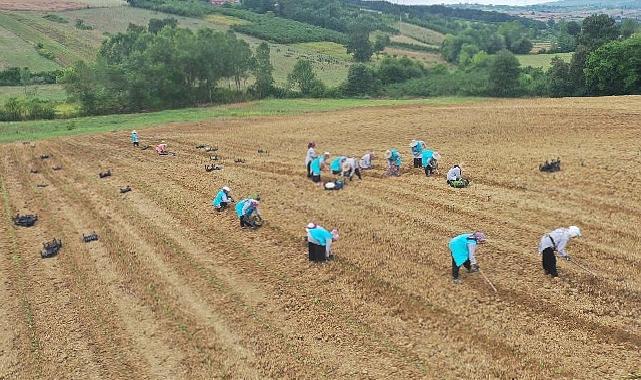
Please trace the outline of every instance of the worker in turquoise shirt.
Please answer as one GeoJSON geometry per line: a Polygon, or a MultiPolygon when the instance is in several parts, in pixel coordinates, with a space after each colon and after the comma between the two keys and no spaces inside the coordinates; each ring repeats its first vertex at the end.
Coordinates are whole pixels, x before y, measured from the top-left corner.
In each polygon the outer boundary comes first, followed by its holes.
{"type": "Polygon", "coordinates": [[[240,224],[241,228],[247,227],[254,228],[259,227],[254,223],[253,218],[255,216],[261,216],[258,207],[260,202],[258,200],[250,198],[246,198],[239,201],[235,208],[236,213],[240,220],[240,224]]]}
{"type": "Polygon", "coordinates": [[[338,230],[334,229],[330,232],[324,228],[313,223],[309,223],[306,227],[309,255],[309,260],[312,261],[320,262],[328,260],[332,255],[331,247],[333,242],[337,241],[339,237],[338,230]]]}
{"type": "Polygon", "coordinates": [[[452,272],[453,282],[457,284],[461,282],[459,278],[459,270],[462,265],[470,272],[478,272],[479,270],[475,255],[477,245],[485,243],[487,239],[485,234],[480,231],[476,231],[478,232],[461,234],[450,240],[449,247],[452,259],[452,272]]]}
{"type": "Polygon", "coordinates": [[[330,167],[331,173],[334,175],[340,175],[342,172],[342,165],[345,161],[348,158],[345,156],[339,156],[335,158],[331,161],[330,167]]]}
{"type": "Polygon", "coordinates": [[[326,151],[323,155],[319,156],[312,160],[310,167],[312,178],[311,176],[313,182],[320,186],[321,184],[321,175],[322,169],[325,164],[326,160],[329,159],[330,153],[326,151]]]}
{"type": "Polygon", "coordinates": [[[439,153],[428,149],[422,152],[422,165],[425,171],[425,175],[430,177],[433,173],[438,167],[438,161],[441,157],[439,153]]]}
{"type": "Polygon", "coordinates": [[[387,168],[387,176],[400,176],[400,167],[402,163],[401,156],[397,149],[393,148],[386,151],[385,157],[386,157],[388,167],[387,168]]]}
{"type": "Polygon", "coordinates": [[[215,198],[213,199],[212,204],[216,210],[216,211],[221,212],[226,209],[233,200],[231,196],[231,189],[225,185],[217,194],[215,198]]]}

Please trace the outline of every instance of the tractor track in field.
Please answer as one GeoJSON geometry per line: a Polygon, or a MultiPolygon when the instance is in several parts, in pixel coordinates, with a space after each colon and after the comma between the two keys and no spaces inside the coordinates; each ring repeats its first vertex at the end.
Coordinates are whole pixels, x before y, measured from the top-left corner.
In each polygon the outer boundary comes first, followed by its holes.
{"type": "Polygon", "coordinates": [[[641,214],[637,208],[639,168],[629,163],[638,156],[628,145],[637,127],[632,98],[620,98],[607,108],[592,100],[502,101],[452,107],[409,107],[356,110],[298,116],[186,123],[142,131],[142,146],[165,139],[176,156],[158,157],[153,150],[132,149],[124,132],[38,142],[35,148],[21,144],[5,145],[0,152],[0,184],[3,205],[0,232],[0,272],[6,280],[0,284],[0,302],[7,305],[0,314],[0,378],[462,378],[605,379],[634,375],[641,357],[639,254],[641,214]],[[444,155],[440,176],[428,179],[418,170],[404,169],[401,178],[386,178],[379,166],[337,193],[320,190],[304,179],[304,148],[309,138],[334,154],[374,150],[379,154],[393,145],[401,150],[408,164],[407,141],[419,135],[444,155]],[[541,234],[554,226],[580,224],[585,236],[568,247],[577,262],[590,267],[596,277],[569,263],[559,262],[561,279],[554,281],[542,276],[536,247],[541,234]],[[451,285],[447,242],[451,236],[480,227],[491,239],[479,250],[480,265],[499,290],[496,295],[480,275],[462,273],[463,285],[451,285]],[[209,205],[218,188],[229,184],[236,199],[259,192],[266,225],[258,231],[240,230],[233,210],[218,214],[209,205]],[[336,260],[319,266],[307,263],[303,226],[310,221],[341,229],[341,240],[335,244],[336,260]],[[452,163],[461,163],[474,180],[470,189],[450,190],[441,178],[452,163]],[[42,241],[61,236],[65,245],[57,258],[43,260],[38,256],[42,241]],[[40,219],[33,229],[14,228],[9,217],[16,212],[39,213],[40,219]],[[550,177],[535,171],[539,161],[560,156],[565,170],[550,177]],[[79,237],[95,230],[101,239],[85,245],[79,237]],[[205,173],[204,163],[224,164],[225,170],[205,173]],[[215,153],[195,149],[197,143],[220,147],[215,153]],[[112,168],[112,177],[99,180],[97,172],[112,168]],[[460,144],[456,136],[474,136],[474,143],[460,144]],[[121,195],[117,188],[130,184],[134,191],[121,195]],[[43,152],[53,155],[48,161],[37,158],[43,152]],[[616,177],[605,189],[600,183],[616,177]],[[634,180],[619,178],[623,171],[634,180]]]}

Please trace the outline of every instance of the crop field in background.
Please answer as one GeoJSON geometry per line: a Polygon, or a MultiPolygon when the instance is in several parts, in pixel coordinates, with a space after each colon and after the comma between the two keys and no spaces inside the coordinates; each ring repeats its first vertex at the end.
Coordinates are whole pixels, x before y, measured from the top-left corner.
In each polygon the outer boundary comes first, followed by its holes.
{"type": "Polygon", "coordinates": [[[394,47],[386,47],[383,53],[392,56],[397,56],[399,57],[406,56],[410,58],[416,59],[428,67],[434,66],[438,64],[447,64],[440,53],[425,52],[402,49],[394,47]]]}
{"type": "Polygon", "coordinates": [[[519,100],[433,106],[417,105],[345,110],[328,113],[190,122],[144,130],[140,132],[142,145],[166,140],[176,157],[163,157],[130,147],[127,131],[3,145],[0,151],[0,274],[5,281],[0,282],[0,378],[458,378],[619,379],[640,377],[641,345],[641,230],[633,227],[641,224],[641,152],[635,143],[640,125],[639,97],[616,98],[519,100]],[[308,140],[317,141],[319,151],[359,155],[371,148],[376,154],[376,168],[338,192],[321,191],[305,178],[303,161],[308,140]],[[592,269],[594,276],[567,262],[559,262],[561,277],[555,281],[543,276],[536,248],[541,235],[550,229],[571,224],[582,226],[584,237],[572,241],[568,249],[576,261],[592,269]],[[490,240],[477,253],[480,265],[499,291],[495,294],[479,274],[462,273],[463,285],[452,285],[447,242],[451,236],[476,229],[485,230],[490,240]],[[214,213],[209,202],[222,185],[230,186],[236,199],[259,192],[265,224],[259,231],[241,230],[232,212],[214,213]],[[310,220],[342,232],[334,247],[336,260],[317,266],[307,262],[304,227],[310,220]],[[441,173],[431,178],[409,168],[408,142],[419,137],[442,154],[441,173]],[[397,146],[405,158],[402,177],[383,177],[381,153],[397,146]],[[458,162],[474,184],[463,191],[448,188],[443,177],[446,168],[458,162]],[[224,170],[206,174],[202,167],[210,157],[194,147],[200,143],[218,146],[224,170]],[[63,239],[64,247],[56,259],[40,259],[41,243],[54,237],[63,239]],[[13,227],[10,217],[18,213],[38,213],[37,225],[28,229],[13,227]],[[550,176],[537,171],[538,163],[560,156],[563,170],[550,176]],[[96,231],[101,240],[82,244],[81,234],[96,231]],[[100,180],[97,172],[111,169],[114,176],[100,180]],[[122,196],[117,188],[130,184],[134,191],[122,196]]]}
{"type": "MultiPolygon", "coordinates": [[[[445,35],[439,32],[429,29],[415,25],[402,22],[404,23],[400,23],[400,30],[401,34],[405,35],[419,41],[429,45],[436,46],[440,46],[445,39],[445,35]]],[[[391,26],[397,28],[399,24],[394,24],[391,26]]]]}
{"type": "MultiPolygon", "coordinates": [[[[0,50],[10,52],[21,52],[17,54],[0,54],[0,69],[11,67],[30,67],[34,71],[47,71],[70,65],[79,60],[93,61],[102,41],[110,34],[125,31],[129,24],[147,25],[150,19],[172,17],[178,20],[179,26],[193,29],[208,28],[223,32],[238,21],[245,21],[230,16],[213,15],[205,19],[198,19],[166,14],[149,10],[124,6],[85,9],[57,12],[0,12],[0,50]],[[39,42],[56,57],[51,61],[37,53],[36,46],[39,42]],[[92,26],[94,30],[78,30],[74,25],[76,19],[84,20],[85,24],[92,26]],[[59,23],[42,17],[47,14],[54,14],[65,19],[69,23],[59,23]]],[[[316,43],[287,45],[270,43],[272,60],[274,67],[274,78],[280,86],[287,82],[287,78],[298,58],[305,58],[311,61],[317,74],[327,85],[334,86],[345,80],[351,59],[343,46],[333,43],[316,43]]],[[[240,33],[239,37],[244,39],[254,48],[263,41],[240,33]]],[[[116,5],[116,2],[108,1],[104,4],[116,5]]]]}
{"type": "Polygon", "coordinates": [[[547,70],[551,65],[552,59],[556,56],[558,56],[568,63],[572,60],[573,53],[557,53],[555,54],[537,54],[521,55],[517,55],[517,57],[522,66],[531,66],[535,68],[542,68],[547,70]]]}
{"type": "Polygon", "coordinates": [[[35,48],[35,44],[24,40],[10,28],[5,23],[7,13],[0,12],[0,53],[0,71],[9,67],[29,67],[34,71],[46,71],[60,69],[59,65],[53,61],[39,55],[35,48]]]}

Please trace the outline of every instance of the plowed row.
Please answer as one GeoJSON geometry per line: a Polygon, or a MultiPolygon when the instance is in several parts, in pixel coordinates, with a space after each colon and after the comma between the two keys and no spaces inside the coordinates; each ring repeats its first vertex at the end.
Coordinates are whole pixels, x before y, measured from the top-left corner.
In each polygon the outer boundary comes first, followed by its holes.
{"type": "Polygon", "coordinates": [[[622,378],[641,375],[641,200],[640,97],[608,99],[509,101],[460,106],[362,109],[297,117],[218,121],[141,130],[144,145],[166,140],[177,157],[163,157],[130,147],[125,132],[1,146],[0,165],[3,213],[0,229],[0,378],[547,378],[622,378]],[[380,153],[393,146],[406,153],[409,140],[420,137],[443,154],[441,169],[460,162],[474,184],[466,190],[449,189],[442,177],[428,178],[408,168],[400,178],[386,178],[380,166],[338,193],[319,190],[304,178],[303,161],[307,140],[316,140],[321,151],[362,154],[368,148],[380,153]],[[557,282],[543,276],[536,248],[541,234],[549,229],[572,224],[582,226],[584,238],[571,242],[570,253],[597,276],[565,262],[559,263],[561,276],[557,282]],[[499,291],[496,295],[480,276],[464,274],[462,286],[450,283],[449,237],[479,228],[491,239],[480,250],[478,262],[499,291]],[[213,213],[209,202],[222,185],[230,185],[236,198],[260,192],[266,225],[256,232],[241,230],[234,215],[213,213]],[[308,264],[303,239],[306,222],[340,228],[341,240],[335,244],[336,260],[323,265],[308,264]],[[217,145],[225,170],[205,173],[208,155],[194,148],[199,144],[217,145]],[[66,244],[57,258],[39,259],[40,244],[56,236],[66,244]],[[10,214],[37,213],[40,219],[34,228],[22,229],[12,226],[10,214]],[[559,156],[565,170],[552,176],[538,173],[538,162],[559,156]],[[81,234],[96,231],[100,241],[82,244],[81,234]],[[97,173],[110,168],[114,176],[100,180],[97,173]],[[130,184],[134,191],[122,196],[117,188],[130,184]],[[47,161],[36,158],[45,152],[54,156],[47,161]],[[53,164],[63,164],[63,170],[52,171],[53,164]]]}

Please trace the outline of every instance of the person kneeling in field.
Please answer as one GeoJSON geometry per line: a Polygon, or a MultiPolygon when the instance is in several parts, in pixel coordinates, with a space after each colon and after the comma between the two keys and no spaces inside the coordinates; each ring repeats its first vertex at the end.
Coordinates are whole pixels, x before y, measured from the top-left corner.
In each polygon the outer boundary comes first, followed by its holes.
{"type": "Polygon", "coordinates": [[[411,151],[413,158],[413,162],[414,168],[420,168],[421,166],[425,167],[423,163],[422,156],[423,151],[426,149],[426,143],[420,140],[413,140],[410,144],[411,151]]]}
{"type": "Polygon", "coordinates": [[[330,232],[323,228],[313,223],[309,223],[306,227],[308,247],[308,256],[310,261],[320,262],[329,260],[332,255],[331,244],[339,239],[338,231],[335,229],[330,232]]]}
{"type": "Polygon", "coordinates": [[[423,167],[425,171],[425,175],[430,177],[433,173],[438,167],[438,160],[440,159],[440,155],[438,152],[434,152],[428,149],[427,149],[422,152],[421,162],[423,167]]]}
{"type": "Polygon", "coordinates": [[[311,180],[319,186],[321,186],[321,175],[322,169],[325,164],[326,160],[329,158],[330,154],[329,152],[325,152],[323,155],[316,158],[310,163],[310,168],[312,175],[311,180]]]}
{"type": "Polygon", "coordinates": [[[469,186],[469,181],[463,178],[461,169],[459,165],[455,165],[447,172],[447,182],[451,187],[458,188],[463,188],[469,186]]]}
{"type": "Polygon", "coordinates": [[[362,157],[359,161],[359,166],[361,170],[367,170],[372,169],[373,165],[372,161],[374,157],[373,152],[369,151],[364,155],[362,157]]]}
{"type": "Polygon", "coordinates": [[[225,210],[233,200],[230,194],[231,190],[229,187],[225,186],[218,192],[216,196],[213,200],[212,203],[216,211],[221,212],[225,210]]]}
{"type": "Polygon", "coordinates": [[[462,281],[459,278],[459,270],[462,265],[470,272],[478,272],[480,269],[475,256],[477,244],[482,244],[486,242],[486,236],[483,232],[477,231],[478,232],[461,234],[450,240],[449,244],[452,260],[452,274],[453,282],[458,284],[462,281]]]}
{"type": "Polygon", "coordinates": [[[157,145],[155,148],[156,152],[160,155],[167,155],[168,153],[167,149],[167,145],[164,140],[163,142],[162,140],[161,144],[157,145]]]}
{"type": "Polygon", "coordinates": [[[331,173],[334,175],[340,175],[343,163],[347,160],[347,157],[343,156],[339,156],[335,158],[331,161],[330,167],[331,173]]]}
{"type": "Polygon", "coordinates": [[[342,169],[342,175],[344,178],[348,178],[351,182],[355,173],[359,180],[363,180],[362,179],[359,163],[355,157],[349,157],[343,162],[342,169]]]}
{"type": "Polygon", "coordinates": [[[385,155],[387,160],[387,170],[386,174],[389,176],[400,176],[400,167],[402,163],[402,159],[400,154],[397,149],[393,149],[387,150],[385,155]]]}
{"type": "Polygon", "coordinates": [[[567,228],[559,228],[544,235],[541,239],[539,247],[539,252],[542,256],[542,264],[545,275],[551,275],[553,278],[558,276],[555,252],[558,252],[560,256],[567,260],[570,260],[570,256],[566,252],[565,248],[571,239],[577,237],[581,237],[581,232],[578,226],[571,226],[567,228]]]}
{"type": "Polygon", "coordinates": [[[250,198],[246,198],[238,202],[235,209],[236,213],[240,220],[240,224],[241,228],[247,227],[252,228],[256,228],[260,226],[255,222],[258,220],[262,220],[258,207],[260,202],[258,200],[250,198]]]}

